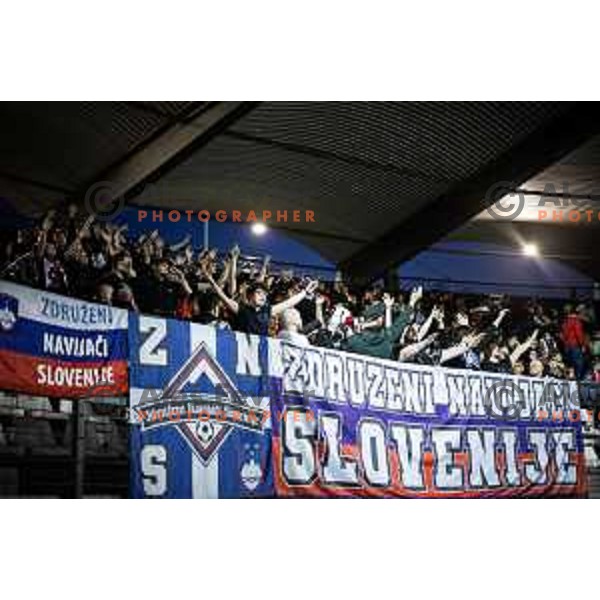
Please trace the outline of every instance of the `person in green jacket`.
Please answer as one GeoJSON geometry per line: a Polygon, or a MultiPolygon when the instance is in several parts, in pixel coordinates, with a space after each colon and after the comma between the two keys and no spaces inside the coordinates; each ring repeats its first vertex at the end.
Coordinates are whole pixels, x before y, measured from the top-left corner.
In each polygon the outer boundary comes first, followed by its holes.
{"type": "Polygon", "coordinates": [[[388,293],[383,296],[383,304],[385,308],[384,326],[361,331],[348,338],[344,350],[379,358],[394,359],[394,349],[404,330],[410,323],[413,317],[414,308],[423,295],[423,289],[419,287],[412,290],[408,307],[403,307],[398,313],[392,315],[394,300],[388,293]]]}

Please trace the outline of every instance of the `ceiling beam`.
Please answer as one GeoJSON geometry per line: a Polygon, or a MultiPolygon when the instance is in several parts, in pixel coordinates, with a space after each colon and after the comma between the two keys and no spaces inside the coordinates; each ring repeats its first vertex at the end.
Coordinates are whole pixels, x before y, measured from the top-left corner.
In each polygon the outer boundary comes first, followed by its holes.
{"type": "Polygon", "coordinates": [[[106,182],[110,184],[109,189],[104,188],[105,201],[120,198],[129,200],[139,194],[147,184],[157,180],[175,167],[257,106],[258,102],[226,101],[208,103],[184,118],[175,118],[173,123],[158,135],[154,136],[121,162],[98,174],[81,189],[77,192],[76,197],[83,199],[88,191],[97,183],[106,182]]]}
{"type": "Polygon", "coordinates": [[[73,191],[63,187],[33,179],[19,176],[6,172],[0,172],[0,179],[4,179],[35,188],[38,188],[45,191],[49,191],[67,195],[73,191]]]}
{"type": "Polygon", "coordinates": [[[600,131],[600,103],[572,103],[564,113],[548,122],[496,159],[485,165],[471,177],[460,182],[427,206],[378,238],[339,265],[356,283],[365,283],[382,275],[387,269],[413,257],[417,253],[445,236],[488,207],[485,195],[493,184],[504,181],[510,181],[517,187],[579,146],[600,131]]]}
{"type": "Polygon", "coordinates": [[[449,179],[438,176],[433,176],[416,170],[397,166],[393,164],[361,158],[344,154],[284,141],[279,141],[241,132],[231,129],[224,133],[225,137],[260,145],[278,148],[288,152],[301,154],[320,160],[341,162],[350,165],[386,173],[399,175],[417,180],[421,180],[448,183],[449,179]]]}

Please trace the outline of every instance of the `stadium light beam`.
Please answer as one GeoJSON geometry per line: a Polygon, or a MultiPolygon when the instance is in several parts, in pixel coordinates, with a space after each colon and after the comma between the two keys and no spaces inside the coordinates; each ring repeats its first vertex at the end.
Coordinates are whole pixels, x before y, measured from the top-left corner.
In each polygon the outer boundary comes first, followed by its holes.
{"type": "Polygon", "coordinates": [[[259,236],[263,236],[268,230],[268,228],[264,223],[260,222],[255,222],[251,227],[251,231],[254,235],[259,236]]]}

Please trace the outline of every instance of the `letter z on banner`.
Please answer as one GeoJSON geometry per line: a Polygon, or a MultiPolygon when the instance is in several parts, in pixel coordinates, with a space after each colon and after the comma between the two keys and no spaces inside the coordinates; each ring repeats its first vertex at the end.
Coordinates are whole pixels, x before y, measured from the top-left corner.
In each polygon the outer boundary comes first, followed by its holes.
{"type": "Polygon", "coordinates": [[[89,396],[114,396],[127,394],[127,311],[70,298],[1,281],[0,286],[0,380],[2,389],[60,398],[77,398],[89,396]]]}
{"type": "Polygon", "coordinates": [[[129,328],[130,350],[131,495],[136,498],[237,498],[270,497],[274,495],[271,450],[271,431],[269,397],[266,386],[267,340],[191,323],[131,314],[129,328]]]}

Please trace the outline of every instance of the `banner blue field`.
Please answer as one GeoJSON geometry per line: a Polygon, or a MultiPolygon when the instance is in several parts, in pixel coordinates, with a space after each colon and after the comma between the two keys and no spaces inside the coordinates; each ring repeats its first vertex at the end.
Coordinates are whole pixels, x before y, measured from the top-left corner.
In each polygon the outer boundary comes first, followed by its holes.
{"type": "Polygon", "coordinates": [[[236,498],[269,497],[274,495],[271,447],[271,430],[267,371],[268,353],[267,340],[199,325],[131,314],[129,327],[130,349],[131,494],[136,498],[236,498]],[[252,357],[254,366],[246,359],[252,357]],[[265,367],[257,369],[259,363],[265,367]]]}

